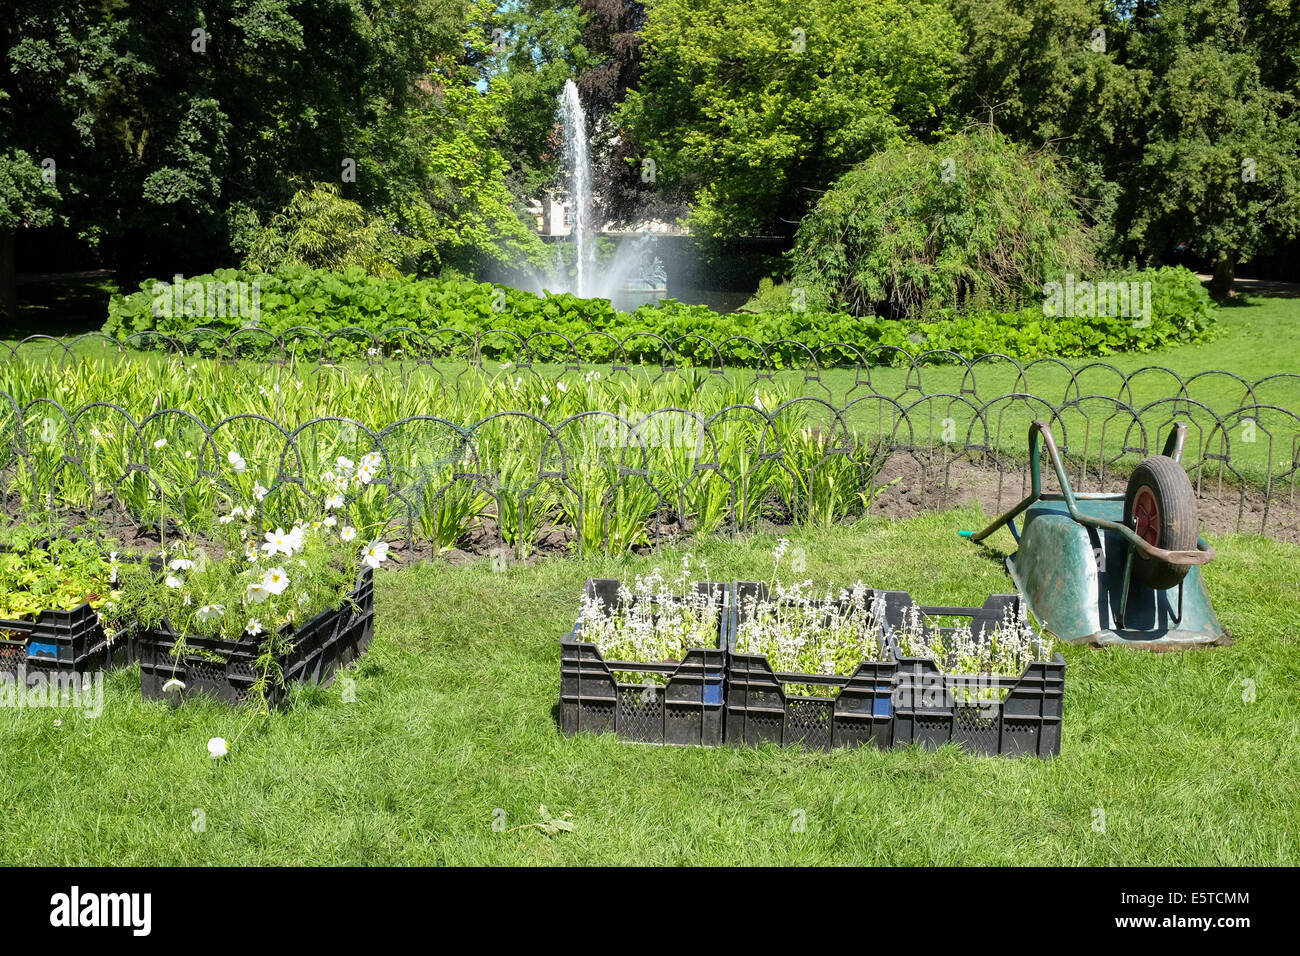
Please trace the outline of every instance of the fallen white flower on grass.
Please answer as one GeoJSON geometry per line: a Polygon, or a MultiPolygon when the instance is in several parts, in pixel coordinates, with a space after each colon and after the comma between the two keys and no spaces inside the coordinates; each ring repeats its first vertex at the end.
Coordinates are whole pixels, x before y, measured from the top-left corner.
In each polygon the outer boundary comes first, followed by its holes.
{"type": "Polygon", "coordinates": [[[228,753],[228,746],[225,738],[215,737],[209,740],[207,746],[208,751],[211,758],[216,759],[223,757],[228,753]]]}

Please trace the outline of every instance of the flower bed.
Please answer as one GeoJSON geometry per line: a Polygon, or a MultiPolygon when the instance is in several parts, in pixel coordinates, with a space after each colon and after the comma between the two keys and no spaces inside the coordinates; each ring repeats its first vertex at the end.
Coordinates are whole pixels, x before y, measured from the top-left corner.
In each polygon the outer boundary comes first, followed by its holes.
{"type": "Polygon", "coordinates": [[[934,748],[951,741],[979,754],[1052,756],[1060,753],[1065,669],[1064,659],[1052,650],[1051,640],[1035,633],[1026,620],[1024,600],[1016,595],[991,595],[982,607],[923,607],[910,600],[891,608],[891,649],[898,662],[898,677],[894,700],[894,742],[934,748]]]}
{"type": "Polygon", "coordinates": [[[776,585],[774,595],[765,582],[735,582],[728,628],[728,663],[725,738],[727,743],[756,745],[766,741],[824,749],[870,743],[886,748],[892,741],[893,716],[892,699],[898,665],[888,649],[887,605],[907,597],[904,592],[873,591],[860,584],[820,600],[810,597],[808,584],[776,585]]]}
{"type": "Polygon", "coordinates": [[[128,616],[118,603],[117,578],[121,561],[139,561],[110,551],[108,558],[94,541],[69,539],[43,540],[19,534],[12,545],[0,546],[0,672],[15,674],[36,670],[85,673],[129,661],[128,639],[132,629],[128,616]]]}
{"type": "Polygon", "coordinates": [[[612,732],[627,740],[646,743],[716,745],[722,742],[725,655],[723,633],[728,588],[712,581],[689,583],[689,556],[673,590],[659,572],[637,580],[631,588],[613,579],[591,579],[586,583],[580,615],[572,632],[561,640],[561,730],[570,736],[581,731],[612,732]]]}

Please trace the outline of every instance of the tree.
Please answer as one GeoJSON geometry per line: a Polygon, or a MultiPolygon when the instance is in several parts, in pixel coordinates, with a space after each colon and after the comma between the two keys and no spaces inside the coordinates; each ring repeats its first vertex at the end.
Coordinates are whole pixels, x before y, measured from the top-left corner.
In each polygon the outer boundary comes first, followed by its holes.
{"type": "Polygon", "coordinates": [[[933,145],[912,144],[892,147],[871,157],[836,182],[799,226],[791,256],[794,274],[789,286],[805,290],[807,308],[909,316],[958,307],[1007,308],[1041,296],[1045,280],[1060,273],[1084,271],[1092,265],[1091,244],[1067,178],[1050,152],[1031,152],[992,129],[950,137],[933,145]]]}
{"type": "Polygon", "coordinates": [[[629,92],[618,113],[619,125],[644,146],[669,197],[691,199],[690,224],[698,232],[718,239],[750,234],[789,235],[820,192],[854,164],[888,145],[933,131],[948,94],[951,64],[957,48],[957,25],[940,0],[888,0],[864,5],[856,0],[756,0],[741,5],[727,0],[661,0],[651,5],[642,36],[644,67],[640,89],[629,92]]]}
{"type": "Polygon", "coordinates": [[[1260,22],[1243,15],[1243,4],[1202,0],[1166,0],[1159,5],[1159,16],[1145,19],[1132,39],[1132,60],[1158,79],[1145,114],[1147,132],[1140,159],[1124,179],[1129,236],[1147,255],[1157,255],[1181,239],[1214,260],[1213,290],[1221,294],[1231,291],[1237,265],[1300,233],[1300,123],[1293,77],[1274,72],[1275,81],[1286,82],[1290,88],[1269,87],[1262,68],[1277,51],[1264,52],[1260,44],[1260,22]]]}

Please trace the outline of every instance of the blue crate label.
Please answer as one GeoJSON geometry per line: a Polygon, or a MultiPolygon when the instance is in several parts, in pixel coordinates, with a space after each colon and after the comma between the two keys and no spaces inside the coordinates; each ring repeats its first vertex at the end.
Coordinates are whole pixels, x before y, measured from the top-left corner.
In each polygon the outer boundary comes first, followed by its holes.
{"type": "Polygon", "coordinates": [[[28,657],[44,657],[57,658],[58,654],[58,650],[57,645],[32,642],[28,644],[28,657]]]}

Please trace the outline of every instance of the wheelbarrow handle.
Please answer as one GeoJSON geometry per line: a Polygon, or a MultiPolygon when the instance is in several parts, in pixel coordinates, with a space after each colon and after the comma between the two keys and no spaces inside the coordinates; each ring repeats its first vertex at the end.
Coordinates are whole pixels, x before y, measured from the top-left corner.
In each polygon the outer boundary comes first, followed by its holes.
{"type": "MultiPolygon", "coordinates": [[[[1176,565],[1198,565],[1210,562],[1214,557],[1214,549],[1198,537],[1198,549],[1193,551],[1170,551],[1153,546],[1137,535],[1136,531],[1123,524],[1085,514],[1079,509],[1053,436],[1049,427],[1043,420],[1034,420],[1029,427],[1031,493],[1011,510],[1001,516],[983,530],[971,536],[972,541],[980,542],[1024,512],[1042,496],[1042,480],[1039,453],[1039,438],[1046,450],[1061,488],[1062,496],[1071,518],[1079,524],[1119,534],[1145,556],[1176,565]]],[[[1166,442],[1164,450],[1166,455],[1176,460],[1180,458],[1186,434],[1186,424],[1181,422],[1175,424],[1166,442]]]]}

